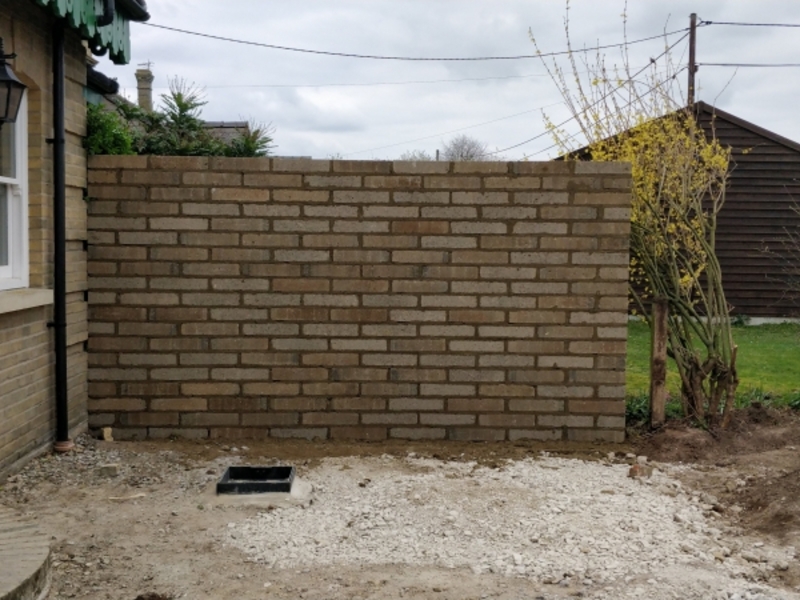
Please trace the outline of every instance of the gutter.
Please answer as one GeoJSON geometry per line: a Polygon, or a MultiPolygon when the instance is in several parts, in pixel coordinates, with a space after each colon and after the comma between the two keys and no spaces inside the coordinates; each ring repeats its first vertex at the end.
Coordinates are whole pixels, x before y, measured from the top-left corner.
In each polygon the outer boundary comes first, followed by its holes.
{"type": "Polygon", "coordinates": [[[54,242],[54,310],[52,326],[55,334],[55,399],[56,429],[54,450],[58,452],[67,452],[75,446],[69,437],[69,421],[67,367],[66,271],[66,186],[65,107],[65,20],[59,20],[54,23],[52,36],[53,52],[52,60],[53,88],[53,174],[54,195],[53,204],[54,242]]]}

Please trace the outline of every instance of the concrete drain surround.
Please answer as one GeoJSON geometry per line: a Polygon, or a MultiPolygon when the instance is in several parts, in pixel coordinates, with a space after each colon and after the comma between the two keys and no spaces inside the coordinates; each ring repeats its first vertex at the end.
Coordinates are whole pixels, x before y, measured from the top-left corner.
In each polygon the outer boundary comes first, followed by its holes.
{"type": "Polygon", "coordinates": [[[296,470],[294,466],[230,466],[225,471],[216,488],[217,494],[240,494],[287,493],[291,492],[296,470]]]}
{"type": "Polygon", "coordinates": [[[0,507],[0,600],[32,600],[43,598],[49,586],[50,552],[49,540],[34,525],[23,520],[10,510],[0,507]]]}

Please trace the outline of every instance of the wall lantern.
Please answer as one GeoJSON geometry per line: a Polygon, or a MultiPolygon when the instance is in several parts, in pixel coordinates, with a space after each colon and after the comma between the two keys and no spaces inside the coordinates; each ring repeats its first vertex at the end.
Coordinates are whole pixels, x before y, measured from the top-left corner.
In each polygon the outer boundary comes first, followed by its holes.
{"type": "Polygon", "coordinates": [[[11,59],[17,56],[14,54],[5,55],[3,47],[3,41],[0,37],[0,129],[4,123],[15,123],[21,103],[23,92],[26,87],[16,76],[10,66],[7,64],[6,59],[11,59]]]}

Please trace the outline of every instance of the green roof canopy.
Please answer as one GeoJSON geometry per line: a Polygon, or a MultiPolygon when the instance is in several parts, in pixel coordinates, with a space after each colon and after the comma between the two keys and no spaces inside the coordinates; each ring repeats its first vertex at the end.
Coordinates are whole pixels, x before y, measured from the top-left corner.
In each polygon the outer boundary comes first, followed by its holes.
{"type": "Polygon", "coordinates": [[[68,25],[79,32],[90,44],[90,49],[96,54],[104,54],[107,50],[112,61],[117,64],[127,64],[131,57],[129,21],[145,21],[150,18],[144,0],[116,0],[116,2],[104,2],[104,0],[32,0],[37,4],[47,9],[57,17],[66,19],[68,25]],[[96,22],[104,17],[104,5],[116,5],[112,22],[105,26],[98,26],[96,22]]]}

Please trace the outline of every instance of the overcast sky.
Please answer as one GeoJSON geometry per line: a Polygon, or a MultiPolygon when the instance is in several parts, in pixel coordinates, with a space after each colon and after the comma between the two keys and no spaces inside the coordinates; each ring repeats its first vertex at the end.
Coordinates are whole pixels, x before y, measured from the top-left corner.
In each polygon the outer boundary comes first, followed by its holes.
{"type": "MultiPolygon", "coordinates": [[[[557,121],[569,116],[539,59],[452,62],[372,60],[309,54],[237,44],[132,24],[132,60],[129,66],[117,67],[104,58],[98,68],[119,81],[124,94],[135,99],[134,71],[138,64],[152,60],[156,100],[176,75],[205,89],[208,102],[202,116],[208,120],[252,120],[274,125],[275,154],[323,158],[335,155],[353,159],[392,159],[409,150],[420,149],[432,153],[455,135],[465,133],[486,143],[493,151],[507,148],[544,132],[542,108],[557,121]]],[[[462,57],[534,55],[529,29],[544,52],[565,50],[565,3],[558,0],[192,0],[149,0],[150,23],[254,42],[332,52],[407,57],[462,57]]],[[[800,68],[732,68],[700,66],[697,98],[791,139],[800,141],[800,120],[797,108],[800,95],[800,68]]],[[[688,27],[690,12],[707,21],[800,23],[800,3],[795,0],[770,1],[718,0],[628,0],[628,40],[635,40],[688,27]]],[[[711,25],[698,29],[697,63],[800,63],[800,29],[711,25]]],[[[573,47],[590,47],[622,43],[624,2],[617,0],[572,0],[570,14],[573,47]]],[[[553,157],[552,140],[547,135],[501,154],[507,161],[527,157],[542,160],[553,157]]],[[[639,67],[664,50],[664,38],[630,46],[631,65],[639,67]]],[[[686,63],[688,39],[675,47],[674,60],[686,63]]],[[[619,49],[605,50],[609,63],[620,63],[619,49]]],[[[678,77],[685,90],[686,71],[678,77]]],[[[682,34],[668,37],[674,43],[682,34]]]]}

